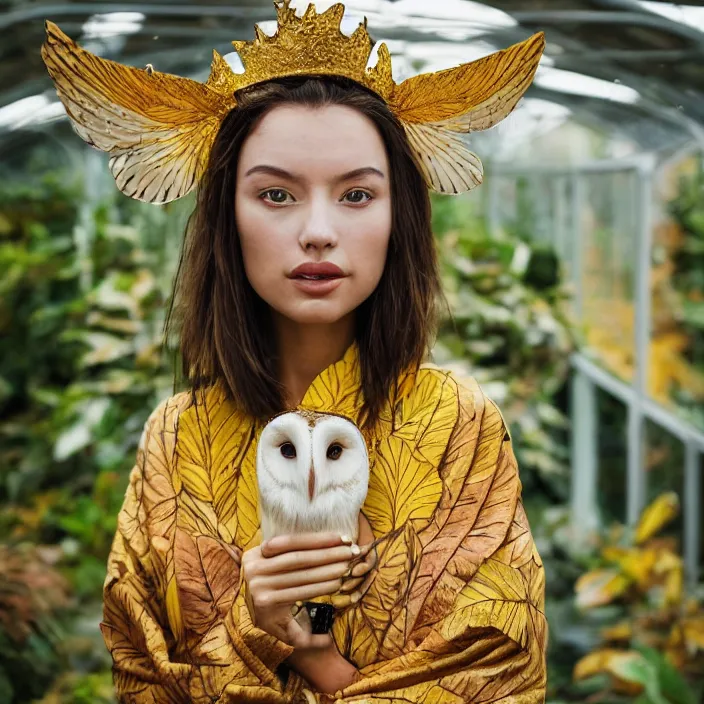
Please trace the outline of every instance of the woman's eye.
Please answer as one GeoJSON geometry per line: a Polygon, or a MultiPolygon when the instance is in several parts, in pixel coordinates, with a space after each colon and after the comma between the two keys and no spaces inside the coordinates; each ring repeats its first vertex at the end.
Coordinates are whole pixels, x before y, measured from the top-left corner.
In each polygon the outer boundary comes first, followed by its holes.
{"type": "Polygon", "coordinates": [[[327,452],[327,458],[333,460],[337,460],[341,456],[343,449],[339,444],[333,443],[328,447],[327,452]]]}
{"type": "Polygon", "coordinates": [[[289,442],[284,442],[280,447],[280,451],[283,457],[290,459],[296,458],[296,450],[294,445],[289,442]]]}
{"type": "Polygon", "coordinates": [[[263,199],[275,204],[282,204],[286,203],[289,196],[288,192],[282,189],[270,189],[264,192],[259,196],[263,199]]]}
{"type": "Polygon", "coordinates": [[[360,204],[371,200],[371,196],[367,191],[357,189],[347,192],[344,197],[349,203],[356,204],[360,204]]]}

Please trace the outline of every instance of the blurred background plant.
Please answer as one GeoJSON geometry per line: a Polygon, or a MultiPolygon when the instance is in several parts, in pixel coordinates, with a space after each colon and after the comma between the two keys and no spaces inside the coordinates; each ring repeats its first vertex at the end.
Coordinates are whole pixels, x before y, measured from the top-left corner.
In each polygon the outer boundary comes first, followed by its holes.
{"type": "Polygon", "coordinates": [[[528,501],[537,500],[536,510],[566,500],[568,491],[567,417],[564,412],[566,383],[569,371],[569,356],[576,343],[567,312],[568,295],[555,252],[544,246],[539,247],[509,231],[491,236],[475,200],[437,197],[433,201],[433,225],[439,247],[446,307],[433,354],[437,362],[462,374],[474,376],[501,408],[511,429],[528,501]]]}
{"type": "MultiPolygon", "coordinates": [[[[108,663],[97,627],[101,612],[100,597],[107,555],[142,427],[151,409],[173,389],[171,362],[160,344],[169,274],[160,281],[155,277],[164,267],[164,247],[153,244],[165,233],[165,216],[110,198],[85,211],[81,190],[63,171],[49,172],[34,180],[2,180],[0,187],[0,267],[5,273],[0,281],[0,526],[3,583],[0,592],[12,595],[15,583],[27,583],[31,591],[6,601],[0,595],[0,623],[2,703],[29,701],[51,682],[50,674],[72,670],[75,692],[63,701],[98,701],[91,673],[100,673],[98,682],[109,682],[108,663]],[[16,621],[25,614],[29,630],[15,649],[16,621]],[[60,613],[64,623],[61,638],[44,623],[54,624],[60,613]],[[13,568],[24,554],[28,555],[25,574],[13,568]],[[39,560],[51,554],[52,567],[39,568],[39,560]],[[42,552],[24,550],[36,544],[42,552]]],[[[66,680],[59,680],[56,686],[66,688],[66,680]]]]}
{"type": "Polygon", "coordinates": [[[62,636],[61,618],[67,613],[70,602],[70,590],[66,581],[53,566],[57,556],[56,548],[27,546],[16,547],[0,544],[0,702],[26,701],[41,694],[61,669],[58,647],[62,636]]]}
{"type": "Polygon", "coordinates": [[[673,253],[671,270],[666,273],[678,295],[678,317],[684,341],[681,346],[685,369],[683,381],[676,390],[678,400],[697,424],[704,428],[704,160],[700,159],[695,162],[693,171],[680,177],[677,196],[670,202],[670,211],[673,221],[671,236],[673,253]]]}
{"type": "Polygon", "coordinates": [[[684,567],[675,538],[661,535],[662,529],[679,514],[679,501],[676,493],[666,493],[659,497],[645,509],[635,530],[616,524],[602,535],[591,569],[580,577],[575,586],[577,607],[588,614],[590,622],[599,628],[599,645],[575,664],[574,679],[581,684],[581,691],[591,691],[592,700],[606,703],[632,697],[640,704],[698,704],[704,694],[704,606],[700,595],[686,595],[683,587],[684,567]]]}

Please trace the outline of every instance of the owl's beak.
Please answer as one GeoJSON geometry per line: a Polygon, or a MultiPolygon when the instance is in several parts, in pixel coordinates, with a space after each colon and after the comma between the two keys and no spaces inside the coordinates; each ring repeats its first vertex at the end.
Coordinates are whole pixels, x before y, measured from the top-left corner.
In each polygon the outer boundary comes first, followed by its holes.
{"type": "Polygon", "coordinates": [[[315,475],[314,470],[312,464],[309,470],[308,487],[308,492],[310,501],[312,501],[314,496],[315,488],[315,475]]]}

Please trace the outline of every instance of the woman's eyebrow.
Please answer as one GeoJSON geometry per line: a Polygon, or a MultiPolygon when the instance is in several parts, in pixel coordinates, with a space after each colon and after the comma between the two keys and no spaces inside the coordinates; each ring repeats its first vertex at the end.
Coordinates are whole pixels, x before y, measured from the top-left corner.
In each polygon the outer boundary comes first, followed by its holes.
{"type": "Polygon", "coordinates": [[[385,174],[378,168],[368,166],[352,170],[342,175],[336,180],[341,181],[345,181],[367,175],[375,175],[382,178],[385,178],[385,174]]]}
{"type": "MultiPolygon", "coordinates": [[[[262,173],[290,180],[300,180],[300,176],[276,166],[261,164],[250,168],[245,174],[245,178],[256,173],[262,173]]],[[[337,182],[345,181],[367,175],[374,175],[385,179],[385,174],[379,169],[375,167],[367,166],[355,169],[345,173],[336,178],[337,182]]]]}
{"type": "Polygon", "coordinates": [[[245,178],[256,173],[263,173],[280,177],[292,180],[297,180],[297,176],[281,168],[269,165],[257,165],[251,168],[245,173],[245,178]]]}

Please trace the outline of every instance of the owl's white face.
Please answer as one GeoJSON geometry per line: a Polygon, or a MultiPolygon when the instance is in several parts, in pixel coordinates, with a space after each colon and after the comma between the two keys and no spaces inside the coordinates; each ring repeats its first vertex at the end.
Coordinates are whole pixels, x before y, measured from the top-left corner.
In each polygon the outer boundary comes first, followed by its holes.
{"type": "Polygon", "coordinates": [[[346,419],[333,415],[290,412],[276,417],[262,430],[257,449],[257,473],[262,531],[265,540],[276,535],[287,533],[338,531],[356,540],[358,529],[358,515],[367,493],[369,473],[368,457],[364,438],[356,426],[346,419]]]}

